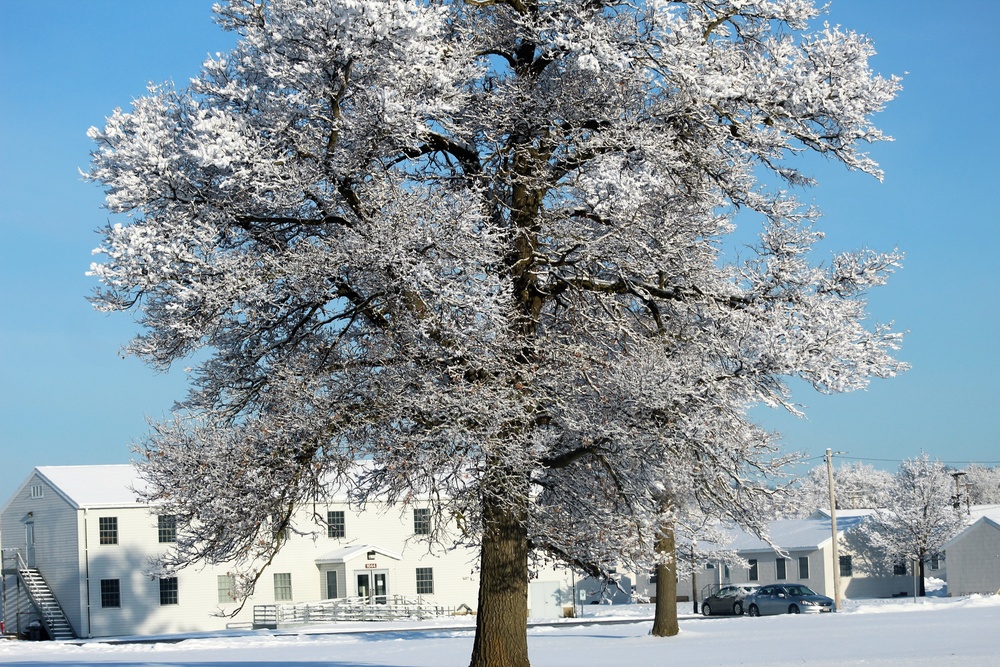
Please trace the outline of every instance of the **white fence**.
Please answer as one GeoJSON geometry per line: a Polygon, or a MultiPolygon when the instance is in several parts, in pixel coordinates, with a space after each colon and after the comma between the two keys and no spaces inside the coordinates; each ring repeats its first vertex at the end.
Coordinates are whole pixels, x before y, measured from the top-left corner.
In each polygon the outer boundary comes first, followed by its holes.
{"type": "Polygon", "coordinates": [[[281,626],[348,621],[370,621],[417,620],[468,613],[468,607],[445,607],[432,604],[419,597],[393,596],[379,596],[373,604],[372,599],[363,597],[341,598],[299,603],[279,603],[254,606],[254,628],[277,628],[281,626]]]}

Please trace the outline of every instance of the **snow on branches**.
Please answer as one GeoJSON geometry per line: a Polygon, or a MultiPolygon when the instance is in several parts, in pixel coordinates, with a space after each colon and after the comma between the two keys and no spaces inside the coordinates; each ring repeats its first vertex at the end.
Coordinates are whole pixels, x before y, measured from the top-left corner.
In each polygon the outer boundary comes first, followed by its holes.
{"type": "MultiPolygon", "coordinates": [[[[897,254],[847,253],[822,268],[812,263],[815,215],[779,189],[764,187],[762,173],[792,185],[811,182],[794,165],[795,153],[814,150],[874,176],[881,173],[860,147],[885,138],[870,120],[899,89],[899,80],[874,75],[866,63],[873,49],[864,37],[828,26],[806,33],[817,12],[809,0],[661,2],[412,2],[405,0],[232,0],[217,9],[220,23],[243,38],[233,52],[212,58],[187,89],[161,85],[90,133],[96,144],[90,178],[106,187],[108,209],[129,219],[108,226],[93,271],[104,287],[93,297],[98,309],[136,310],[145,329],[128,350],[159,368],[201,350],[191,393],[174,422],[160,426],[143,446],[151,501],[166,503],[201,532],[180,557],[227,559],[248,543],[222,538],[233,518],[212,508],[261,503],[261,516],[280,516],[330,482],[351,483],[360,499],[377,494],[399,499],[435,491],[454,512],[483,519],[472,535],[487,553],[499,531],[572,559],[603,551],[583,535],[584,527],[624,514],[639,533],[657,512],[652,488],[680,474],[721,512],[752,493],[774,447],[744,416],[749,404],[791,405],[784,379],[802,377],[821,391],[850,391],[906,367],[892,357],[899,334],[865,323],[865,292],[883,282],[899,261],[897,254]],[[726,264],[718,252],[737,208],[758,214],[765,226],[757,252],[746,263],[726,264]],[[202,462],[221,462],[235,451],[253,463],[224,465],[239,483],[212,482],[212,504],[190,482],[202,462]],[[363,479],[349,479],[350,461],[373,461],[363,479]]],[[[269,530],[259,518],[237,525],[246,532],[269,530]]]]}

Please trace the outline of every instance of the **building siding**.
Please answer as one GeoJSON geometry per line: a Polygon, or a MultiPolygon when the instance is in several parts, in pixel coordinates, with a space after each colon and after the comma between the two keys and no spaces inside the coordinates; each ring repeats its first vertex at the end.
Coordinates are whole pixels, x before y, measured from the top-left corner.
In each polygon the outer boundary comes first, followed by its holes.
{"type": "Polygon", "coordinates": [[[947,546],[948,572],[948,596],[956,596],[972,594],[1000,594],[1000,527],[986,520],[979,520],[951,541],[947,546]]]}
{"type": "MultiPolygon", "coordinates": [[[[78,636],[84,637],[142,636],[216,630],[252,623],[254,605],[275,603],[274,573],[290,573],[293,603],[326,599],[326,571],[337,571],[339,597],[354,597],[358,594],[357,576],[375,570],[387,573],[387,594],[417,597],[417,568],[432,568],[434,592],[421,597],[436,606],[476,608],[478,591],[477,550],[460,546],[457,526],[449,526],[432,541],[414,534],[413,505],[368,504],[362,511],[343,502],[315,503],[294,516],[291,537],[260,578],[253,596],[241,607],[239,602],[219,603],[218,577],[231,572],[230,565],[193,565],[176,573],[178,604],[161,604],[159,575],[151,570],[151,563],[172,545],[160,543],[156,511],[137,503],[102,506],[91,504],[79,508],[35,473],[4,507],[1,518],[3,549],[25,548],[24,519],[29,511],[35,526],[36,563],[64,608],[78,636]],[[324,520],[329,510],[344,512],[345,536],[329,538],[324,520]],[[118,580],[119,606],[103,608],[101,580],[118,580]],[[101,544],[101,520],[114,517],[117,523],[117,544],[101,544]],[[316,562],[359,546],[376,547],[374,560],[368,560],[367,549],[349,553],[346,562],[316,562]],[[31,498],[30,488],[34,483],[46,486],[42,498],[31,498]]],[[[555,585],[561,590],[572,591],[572,575],[559,567],[539,567],[533,581],[555,585]]],[[[7,618],[16,616],[17,595],[9,595],[7,618]]],[[[16,577],[8,577],[8,585],[16,594],[16,577]]],[[[100,474],[96,466],[78,474],[100,474]]],[[[79,485],[82,477],[72,478],[79,485]]]]}
{"type": "MultiPolygon", "coordinates": [[[[77,510],[44,479],[33,473],[6,506],[0,520],[0,543],[7,557],[12,556],[12,550],[18,550],[23,554],[27,552],[25,523],[32,522],[34,527],[34,563],[59,601],[74,631],[79,635],[84,634],[84,621],[80,583],[81,554],[77,510]],[[31,497],[31,486],[40,486],[44,492],[41,498],[31,497]]],[[[4,584],[8,591],[17,586],[16,576],[6,576],[4,584]]],[[[4,618],[15,618],[14,632],[16,629],[16,610],[5,609],[4,618]]],[[[5,565],[9,567],[13,561],[5,560],[5,565]]]]}

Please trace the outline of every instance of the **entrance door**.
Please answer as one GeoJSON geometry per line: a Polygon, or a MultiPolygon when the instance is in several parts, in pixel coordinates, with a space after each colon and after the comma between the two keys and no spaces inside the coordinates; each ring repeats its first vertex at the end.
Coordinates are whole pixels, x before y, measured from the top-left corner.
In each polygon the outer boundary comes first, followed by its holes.
{"type": "Polygon", "coordinates": [[[34,522],[26,522],[25,525],[26,558],[27,566],[32,568],[35,567],[35,557],[34,522]]]}
{"type": "Polygon", "coordinates": [[[362,598],[366,598],[370,604],[386,604],[388,595],[387,586],[387,571],[356,572],[357,586],[357,595],[362,598]]]}

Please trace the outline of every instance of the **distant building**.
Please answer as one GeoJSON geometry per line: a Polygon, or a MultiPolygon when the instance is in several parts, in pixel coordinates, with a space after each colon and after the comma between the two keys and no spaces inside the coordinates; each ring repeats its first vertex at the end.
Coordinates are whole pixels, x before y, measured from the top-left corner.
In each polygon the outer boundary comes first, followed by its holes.
{"type": "MultiPolygon", "coordinates": [[[[805,519],[778,520],[769,524],[770,543],[738,528],[728,529],[733,541],[715,548],[733,551],[748,563],[747,568],[712,563],[698,575],[699,580],[711,578],[708,590],[722,585],[747,583],[763,585],[783,582],[804,584],[820,594],[834,597],[833,543],[830,516],[828,510],[818,510],[805,519]]],[[[839,571],[841,578],[841,594],[843,598],[873,598],[912,595],[914,586],[911,563],[901,563],[897,567],[888,566],[875,555],[867,551],[863,541],[858,539],[854,531],[871,514],[873,510],[837,510],[839,571]]],[[[709,592],[703,588],[702,596],[709,592]]]]}
{"type": "MultiPolygon", "coordinates": [[[[47,632],[57,638],[165,634],[215,630],[254,623],[255,608],[273,613],[277,606],[349,598],[354,607],[369,605],[373,612],[399,601],[440,608],[475,611],[478,591],[477,551],[462,547],[430,549],[420,535],[430,530],[429,504],[394,505],[370,503],[363,512],[351,507],[345,498],[324,499],[296,516],[296,528],[312,535],[292,535],[259,580],[254,595],[237,615],[228,617],[239,605],[232,595],[233,577],[224,565],[189,566],[174,577],[150,577],[150,560],[170,548],[177,537],[173,519],[138,501],[134,489],[141,483],[131,465],[37,467],[0,510],[0,545],[3,557],[3,614],[8,632],[23,632],[33,621],[44,620],[47,632]]],[[[573,602],[571,574],[550,568],[541,570],[529,585],[532,616],[561,616],[573,602]]]]}
{"type": "Polygon", "coordinates": [[[1000,508],[992,506],[975,508],[972,516],[973,522],[945,545],[948,562],[948,596],[957,596],[973,594],[1000,594],[1000,508]]]}

